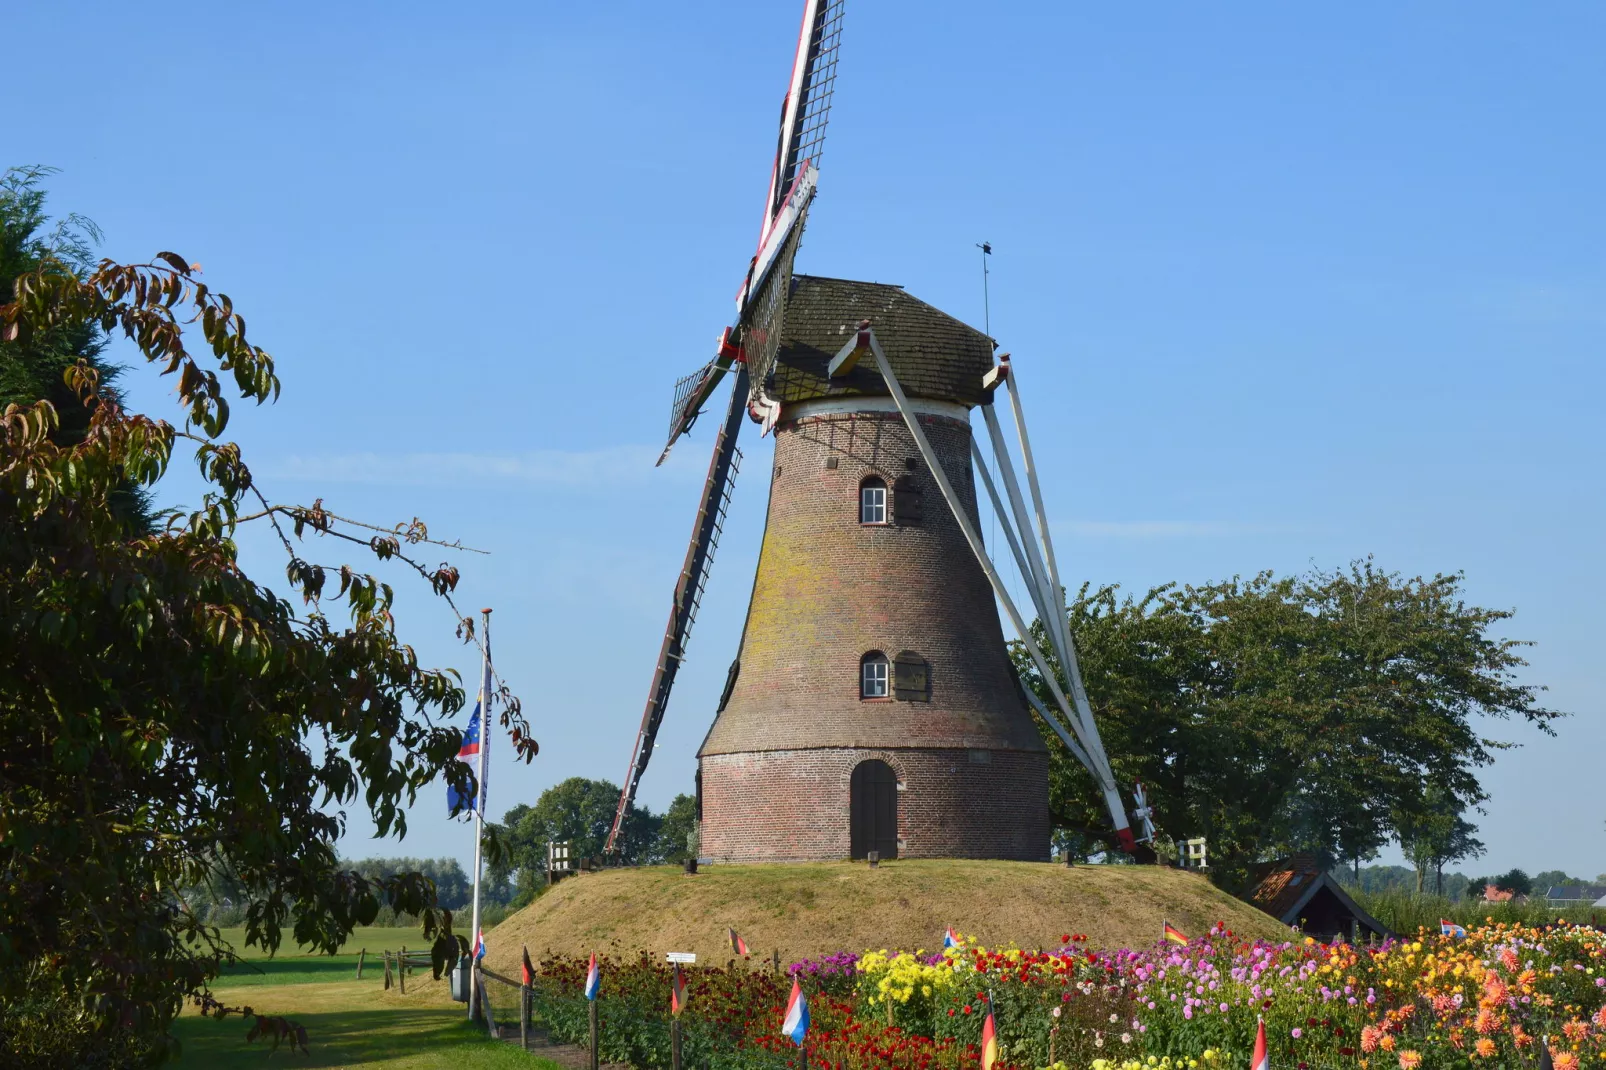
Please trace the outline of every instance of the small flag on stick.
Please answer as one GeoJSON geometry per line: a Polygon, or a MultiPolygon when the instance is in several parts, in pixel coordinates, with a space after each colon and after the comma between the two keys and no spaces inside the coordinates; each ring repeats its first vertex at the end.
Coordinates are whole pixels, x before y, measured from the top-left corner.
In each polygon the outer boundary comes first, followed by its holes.
{"type": "Polygon", "coordinates": [[[685,981],[680,966],[677,962],[673,967],[671,991],[671,1005],[672,1015],[678,1017],[685,1007],[687,1000],[687,993],[685,981]]]}
{"type": "Polygon", "coordinates": [[[1257,1032],[1251,1060],[1250,1070],[1269,1070],[1270,1064],[1264,1023],[1263,1019],[1257,1016],[1257,1032]]]}
{"type": "Polygon", "coordinates": [[[749,953],[748,947],[740,936],[733,927],[728,927],[728,935],[733,953],[746,957],[749,953]]]}
{"type": "Polygon", "coordinates": [[[810,1018],[807,1001],[801,989],[798,979],[794,976],[794,982],[780,1031],[782,1035],[792,1040],[795,1045],[802,1046],[809,1026],[810,1018]]]}
{"type": "Polygon", "coordinates": [[[962,946],[962,939],[951,926],[947,927],[943,941],[943,948],[954,948],[962,946]]]}
{"type": "Polygon", "coordinates": [[[594,951],[590,958],[584,989],[585,998],[593,1001],[597,999],[600,987],[600,971],[594,951]]]}
{"type": "Polygon", "coordinates": [[[998,1058],[998,1046],[996,1024],[991,999],[989,998],[987,1015],[983,1025],[981,1040],[981,1070],[992,1070],[998,1058]]]}
{"type": "Polygon", "coordinates": [[[483,928],[477,931],[473,957],[477,960],[483,960],[486,954],[486,947],[483,934],[483,928]]]}
{"type": "Polygon", "coordinates": [[[1456,938],[1465,938],[1468,934],[1464,927],[1449,920],[1441,918],[1440,924],[1441,930],[1441,935],[1450,936],[1456,938]]]}
{"type": "Polygon", "coordinates": [[[1188,944],[1189,940],[1182,932],[1174,927],[1167,921],[1163,921],[1163,939],[1170,942],[1182,945],[1188,944]]]}
{"type": "Polygon", "coordinates": [[[526,986],[533,984],[535,974],[535,970],[528,954],[527,946],[522,947],[522,960],[521,964],[522,978],[522,983],[526,986]]]}

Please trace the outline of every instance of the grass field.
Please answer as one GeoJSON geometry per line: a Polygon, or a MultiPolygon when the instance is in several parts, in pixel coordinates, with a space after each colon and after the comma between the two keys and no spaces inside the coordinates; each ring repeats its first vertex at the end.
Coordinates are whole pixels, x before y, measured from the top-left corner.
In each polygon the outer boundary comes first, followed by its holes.
{"type": "Polygon", "coordinates": [[[380,950],[425,946],[419,929],[360,929],[336,956],[307,955],[291,947],[270,958],[259,951],[245,948],[241,929],[223,932],[246,959],[217,981],[213,994],[227,1005],[296,1020],[308,1030],[311,1056],[271,1053],[269,1043],[244,1041],[250,1021],[234,1015],[219,1022],[188,1011],[173,1026],[183,1048],[178,1067],[227,1069],[270,1066],[346,1068],[368,1067],[401,1070],[449,1067],[453,1070],[495,1070],[518,1067],[528,1070],[555,1070],[555,1065],[494,1041],[467,1022],[463,1006],[450,1000],[446,983],[431,981],[427,972],[409,979],[408,994],[384,990],[380,950]],[[355,980],[358,949],[369,949],[363,980],[355,980]]]}
{"type": "Polygon", "coordinates": [[[516,975],[521,944],[536,958],[547,949],[576,956],[594,950],[695,951],[701,960],[722,963],[731,956],[725,927],[735,927],[758,958],[779,949],[784,961],[845,950],[937,948],[947,925],[987,945],[1057,946],[1063,933],[1087,933],[1092,947],[1148,947],[1160,937],[1163,919],[1194,935],[1219,921],[1248,936],[1285,937],[1287,932],[1273,918],[1212,886],[1201,874],[1154,866],[1089,865],[1070,868],[1044,863],[950,860],[898,860],[872,870],[860,862],[709,866],[690,878],[677,867],[648,867],[585,873],[567,879],[487,933],[489,968],[516,975]]]}

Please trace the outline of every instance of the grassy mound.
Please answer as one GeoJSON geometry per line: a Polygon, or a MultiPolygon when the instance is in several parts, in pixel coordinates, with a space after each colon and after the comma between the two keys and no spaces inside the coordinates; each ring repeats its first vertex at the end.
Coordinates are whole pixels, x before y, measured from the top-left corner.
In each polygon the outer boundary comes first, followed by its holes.
{"type": "Polygon", "coordinates": [[[1000,861],[902,860],[872,870],[860,862],[713,866],[690,878],[674,867],[623,869],[573,876],[487,933],[489,967],[516,977],[521,944],[537,959],[546,950],[575,955],[596,951],[692,951],[703,961],[722,963],[731,956],[725,928],[732,925],[745,939],[755,959],[779,949],[784,960],[866,948],[936,949],[948,925],[988,945],[1057,946],[1063,934],[1086,933],[1093,947],[1149,946],[1159,937],[1164,919],[1192,936],[1220,920],[1239,933],[1276,938],[1287,932],[1267,915],[1219,890],[1198,874],[1152,866],[1062,866],[1000,861]]]}

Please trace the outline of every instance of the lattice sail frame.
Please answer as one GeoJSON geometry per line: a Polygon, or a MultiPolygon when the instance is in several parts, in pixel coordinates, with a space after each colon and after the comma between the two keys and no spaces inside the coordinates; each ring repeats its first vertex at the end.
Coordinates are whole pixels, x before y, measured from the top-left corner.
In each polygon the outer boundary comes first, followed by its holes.
{"type": "Polygon", "coordinates": [[[806,163],[819,167],[834,90],[845,0],[816,0],[812,32],[805,38],[800,34],[799,50],[794,65],[794,82],[789,89],[760,239],[761,246],[785,198],[806,163]]]}
{"type": "Polygon", "coordinates": [[[743,335],[743,348],[747,361],[750,379],[750,399],[757,404],[768,401],[766,389],[773,384],[771,377],[784,332],[786,306],[791,293],[794,264],[806,223],[808,210],[805,206],[775,264],[759,291],[749,305],[743,335]]]}

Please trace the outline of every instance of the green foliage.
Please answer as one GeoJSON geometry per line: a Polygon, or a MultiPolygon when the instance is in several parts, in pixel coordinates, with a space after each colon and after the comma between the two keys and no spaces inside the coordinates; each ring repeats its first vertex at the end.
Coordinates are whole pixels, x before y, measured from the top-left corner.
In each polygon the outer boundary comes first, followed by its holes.
{"type": "MultiPolygon", "coordinates": [[[[246,896],[246,940],[273,949],[288,928],[299,943],[328,950],[385,906],[422,917],[430,937],[450,921],[435,910],[428,880],[417,872],[372,879],[340,867],[335,849],[348,805],[363,805],[382,836],[405,833],[404,808],[443,774],[471,793],[471,773],[456,757],[463,692],[454,674],[424,668],[395,632],[390,585],[351,567],[303,559],[300,539],[310,533],[411,567],[449,602],[457,571],[421,568],[401,548],[430,540],[419,521],[369,535],[321,507],[272,504],[256,484],[238,445],[225,440],[231,394],[260,405],[281,389],[270,354],[251,342],[230,298],[209,288],[186,258],[164,251],[150,263],[84,265],[76,250],[26,244],[7,228],[6,247],[30,247],[38,265],[15,276],[12,301],[0,307],[0,341],[24,353],[52,352],[58,338],[81,348],[116,332],[172,382],[186,417],[181,426],[127,411],[88,357],[67,366],[62,382],[88,419],[79,433],[66,434],[62,413],[47,395],[10,402],[0,414],[0,734],[0,1005],[15,1009],[37,992],[72,1002],[104,1048],[156,1045],[187,996],[218,1012],[206,988],[230,954],[179,893],[223,875],[246,896]],[[188,446],[208,488],[196,510],[149,532],[130,525],[119,495],[158,484],[180,443],[188,446]],[[235,537],[251,521],[270,524],[289,558],[285,574],[299,606],[252,580],[237,564],[235,537]],[[326,613],[344,602],[343,625],[326,613]]],[[[514,698],[503,691],[503,722],[526,759],[536,751],[514,698]]],[[[23,1033],[11,1010],[5,1036],[23,1033]]],[[[279,1022],[256,1023],[282,1037],[279,1022]]]]}
{"type": "MultiPolygon", "coordinates": [[[[1115,588],[1083,589],[1068,610],[1086,686],[1109,756],[1124,791],[1137,779],[1147,786],[1159,829],[1173,838],[1206,836],[1215,879],[1230,886],[1259,858],[1304,849],[1338,860],[1365,859],[1396,835],[1401,817],[1426,810],[1422,784],[1435,784],[1456,814],[1485,798],[1475,772],[1508,744],[1487,739],[1483,720],[1517,717],[1547,732],[1557,713],[1538,705],[1536,688],[1515,682],[1521,644],[1489,635],[1510,613],[1465,605],[1458,575],[1408,579],[1378,570],[1369,559],[1342,570],[1278,579],[1269,573],[1197,587],[1160,586],[1140,599],[1120,598],[1115,588]]],[[[1051,804],[1055,825],[1086,836],[1109,837],[1102,797],[1091,778],[1044,727],[1051,750],[1051,804]]],[[[1048,701],[1048,692],[1023,650],[1015,653],[1022,679],[1048,701]]]]}
{"type": "MultiPolygon", "coordinates": [[[[488,869],[494,881],[515,881],[515,905],[524,905],[540,894],[545,887],[548,844],[568,842],[573,864],[600,862],[619,802],[620,788],[607,781],[573,776],[545,790],[533,806],[521,804],[509,810],[496,830],[504,845],[504,857],[488,869]]],[[[631,804],[612,862],[625,865],[650,864],[661,860],[659,834],[663,819],[652,814],[650,809],[631,804]]]]}
{"type": "Polygon", "coordinates": [[[696,797],[686,794],[679,794],[672,801],[662,817],[655,854],[657,861],[676,864],[682,863],[694,854],[698,826],[696,797]]]}
{"type": "MultiPolygon", "coordinates": [[[[1336,866],[1332,874],[1353,894],[1358,891],[1371,894],[1396,893],[1411,896],[1422,895],[1417,890],[1419,875],[1415,869],[1402,866],[1374,866],[1360,867],[1358,876],[1350,866],[1336,866]]],[[[1470,897],[1473,901],[1480,897],[1484,888],[1484,883],[1470,879],[1463,872],[1440,873],[1436,878],[1433,896],[1455,901],[1470,897]]]]}
{"type": "MultiPolygon", "coordinates": [[[[79,320],[59,323],[22,339],[0,340],[0,412],[9,404],[29,405],[40,399],[49,400],[58,418],[50,437],[57,446],[81,443],[89,427],[90,409],[66,384],[65,373],[81,360],[99,375],[103,392],[121,403],[121,395],[114,385],[123,370],[103,359],[107,336],[96,321],[79,320]]],[[[53,223],[45,211],[46,195],[40,181],[54,169],[30,166],[0,173],[0,302],[10,301],[17,279],[53,259],[84,272],[92,266],[92,247],[102,236],[93,222],[74,214],[53,223]]],[[[134,533],[149,534],[154,522],[149,493],[135,482],[123,480],[112,499],[117,512],[134,533]]]]}

